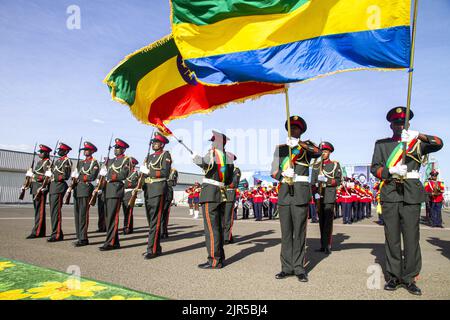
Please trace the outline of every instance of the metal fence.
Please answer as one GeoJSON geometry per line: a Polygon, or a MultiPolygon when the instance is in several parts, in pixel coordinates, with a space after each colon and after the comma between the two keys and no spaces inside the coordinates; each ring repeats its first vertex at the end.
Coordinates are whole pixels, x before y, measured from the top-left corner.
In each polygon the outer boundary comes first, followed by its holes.
{"type": "MultiPolygon", "coordinates": [[[[25,177],[25,174],[31,163],[33,154],[32,153],[22,152],[0,149],[0,203],[31,203],[32,199],[28,191],[27,191],[23,201],[18,200],[19,193],[25,177]]],[[[180,202],[183,202],[185,188],[189,185],[193,185],[196,181],[201,182],[203,175],[184,172],[179,172],[178,184],[174,189],[180,202]]],[[[76,159],[72,159],[75,164],[76,159]]],[[[35,160],[38,161],[37,155],[35,160]]]]}

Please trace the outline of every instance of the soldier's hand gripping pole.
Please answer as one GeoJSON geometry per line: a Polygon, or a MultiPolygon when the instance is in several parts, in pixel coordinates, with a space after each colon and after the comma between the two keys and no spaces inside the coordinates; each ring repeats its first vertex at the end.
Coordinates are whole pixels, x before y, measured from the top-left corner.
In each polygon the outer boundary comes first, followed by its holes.
{"type": "MultiPolygon", "coordinates": [[[[41,187],[38,189],[36,195],[34,196],[34,200],[37,200],[41,195],[47,188],[49,185],[51,181],[51,178],[46,176],[45,177],[41,187]]],[[[53,151],[53,157],[51,161],[50,166],[46,169],[48,170],[52,170],[56,156],[59,140],[58,140],[53,151]]]]}
{"type": "MultiPolygon", "coordinates": [[[[105,176],[100,176],[98,183],[91,196],[89,202],[89,206],[95,206],[100,189],[104,187],[103,186],[105,182],[106,179],[105,176]]],[[[110,159],[110,150],[112,149],[112,145],[113,135],[112,133],[109,143],[108,148],[108,153],[106,162],[104,165],[104,166],[106,169],[110,159]]]]}
{"type": "MultiPolygon", "coordinates": [[[[64,204],[68,205],[70,202],[71,195],[73,190],[76,186],[78,182],[78,178],[72,177],[71,180],[71,184],[68,188],[66,192],[65,197],[64,204]]],[[[77,172],[80,159],[81,151],[81,146],[83,138],[82,136],[80,139],[78,150],[78,155],[75,170],[73,170],[77,172]]]]}

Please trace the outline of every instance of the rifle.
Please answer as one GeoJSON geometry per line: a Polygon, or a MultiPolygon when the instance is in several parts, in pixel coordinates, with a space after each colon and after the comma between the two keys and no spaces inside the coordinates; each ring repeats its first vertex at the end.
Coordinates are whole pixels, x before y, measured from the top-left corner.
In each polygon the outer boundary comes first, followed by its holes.
{"type": "MultiPolygon", "coordinates": [[[[318,193],[319,195],[319,199],[316,199],[316,207],[317,213],[319,213],[321,209],[322,200],[323,196],[324,187],[323,186],[323,182],[319,181],[318,184],[319,189],[318,193]]],[[[321,160],[320,165],[319,174],[317,175],[321,175],[323,172],[323,160],[321,160]]]]}
{"type": "MultiPolygon", "coordinates": [[[[25,191],[31,187],[32,179],[32,177],[30,177],[26,176],[25,179],[23,186],[21,187],[21,191],[19,196],[19,200],[23,200],[24,199],[25,191]]],[[[30,170],[33,170],[34,166],[35,160],[36,151],[37,143],[35,143],[33,154],[33,157],[31,165],[30,170]]]]}
{"type": "MultiPolygon", "coordinates": [[[[135,203],[137,198],[138,192],[143,187],[144,177],[143,173],[140,173],[138,178],[137,187],[132,190],[131,197],[128,203],[129,208],[130,207],[134,207],[135,203]]],[[[147,154],[144,160],[143,165],[146,166],[147,164],[148,157],[150,152],[151,144],[149,143],[147,154]]],[[[153,138],[154,131],[153,129],[152,136],[153,138]]]]}
{"type": "MultiPolygon", "coordinates": [[[[99,181],[91,196],[89,203],[89,206],[95,206],[100,188],[102,187],[105,181],[105,176],[100,176],[99,181]]],[[[106,168],[109,162],[110,152],[112,145],[113,134],[112,134],[109,142],[107,159],[106,163],[103,166],[106,168]]]]}
{"type": "MultiPolygon", "coordinates": [[[[70,202],[71,195],[72,191],[75,187],[78,182],[78,179],[73,177],[71,179],[71,184],[67,190],[65,196],[66,197],[64,203],[64,204],[68,205],[70,202]]],[[[81,146],[83,137],[81,137],[79,144],[78,152],[78,156],[76,165],[75,170],[78,170],[79,160],[80,162],[81,146]]]]}
{"type": "MultiPolygon", "coordinates": [[[[44,180],[41,187],[37,190],[37,192],[34,198],[34,200],[37,200],[44,190],[46,190],[51,181],[51,177],[49,177],[45,176],[44,180]]],[[[58,140],[53,151],[53,157],[49,167],[47,170],[52,170],[53,166],[56,156],[59,140],[58,140]]]]}

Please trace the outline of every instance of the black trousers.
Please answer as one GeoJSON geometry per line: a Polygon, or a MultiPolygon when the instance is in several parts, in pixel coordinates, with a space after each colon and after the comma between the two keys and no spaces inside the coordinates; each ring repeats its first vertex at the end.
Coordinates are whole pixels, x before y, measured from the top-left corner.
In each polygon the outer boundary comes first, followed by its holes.
{"type": "Polygon", "coordinates": [[[105,242],[103,246],[116,246],[116,247],[120,246],[118,230],[119,226],[119,220],[121,205],[123,198],[106,198],[106,238],[105,242]]]}
{"type": "Polygon", "coordinates": [[[223,263],[225,259],[223,244],[223,228],[222,223],[225,212],[225,206],[226,202],[219,203],[213,202],[207,202],[202,204],[204,226],[205,232],[205,242],[208,255],[207,259],[209,264],[214,268],[219,264],[223,263]]]}
{"type": "Polygon", "coordinates": [[[225,207],[224,213],[222,221],[223,231],[223,239],[228,241],[232,239],[232,229],[234,221],[234,208],[235,202],[226,202],[225,207]]]}
{"type": "Polygon", "coordinates": [[[75,226],[77,238],[80,241],[88,240],[89,213],[90,208],[89,201],[90,197],[78,197],[74,199],[74,208],[75,226]]]}
{"type": "Polygon", "coordinates": [[[146,213],[147,219],[149,226],[148,241],[147,248],[147,252],[152,254],[161,253],[160,238],[162,219],[165,202],[165,196],[163,195],[145,199],[146,203],[146,213]]]}
{"type": "Polygon", "coordinates": [[[277,203],[270,202],[269,205],[269,219],[273,219],[273,217],[277,209],[277,203]]]}
{"type": "Polygon", "coordinates": [[[53,238],[57,240],[59,240],[63,239],[62,224],[62,216],[61,211],[63,204],[63,199],[64,193],[60,193],[58,194],[50,194],[49,199],[50,208],[51,216],[52,231],[51,238],[53,238]]]}
{"type": "MultiPolygon", "coordinates": [[[[45,237],[46,233],[46,201],[47,193],[49,192],[42,192],[40,196],[35,200],[33,200],[34,211],[35,215],[34,224],[31,234],[37,237],[45,237]]],[[[34,195],[31,196],[34,197],[34,195]]]]}
{"type": "Polygon", "coordinates": [[[134,207],[129,207],[128,203],[131,197],[131,195],[127,196],[125,196],[122,201],[122,208],[124,217],[124,221],[123,228],[124,233],[129,233],[133,232],[133,217],[134,207]]]}
{"type": "Polygon", "coordinates": [[[281,261],[282,271],[287,272],[285,273],[298,275],[304,273],[305,273],[305,260],[306,234],[308,211],[308,204],[299,206],[293,205],[278,205],[281,230],[281,261]]]}
{"type": "Polygon", "coordinates": [[[171,204],[173,200],[173,188],[171,191],[171,187],[169,187],[165,200],[163,211],[162,220],[161,234],[169,235],[168,234],[168,228],[169,218],[170,216],[171,204]]]}
{"type": "Polygon", "coordinates": [[[371,202],[367,202],[366,205],[366,217],[369,217],[367,218],[371,217],[371,202]]]}
{"type": "Polygon", "coordinates": [[[104,193],[98,195],[97,201],[98,211],[98,230],[101,232],[105,232],[106,230],[106,201],[104,193]]]}
{"type": "Polygon", "coordinates": [[[407,204],[402,202],[394,203],[383,202],[382,205],[382,213],[384,222],[385,238],[386,264],[386,270],[390,278],[395,278],[408,284],[414,281],[414,278],[419,275],[422,263],[421,256],[421,252],[419,242],[420,236],[419,225],[421,204],[407,204]],[[401,241],[403,238],[403,256],[402,254],[401,241]]]}
{"type": "Polygon", "coordinates": [[[335,203],[326,203],[328,204],[321,203],[320,205],[321,207],[318,213],[319,219],[319,225],[321,240],[321,248],[325,249],[326,248],[331,248],[332,238],[335,203]]]}

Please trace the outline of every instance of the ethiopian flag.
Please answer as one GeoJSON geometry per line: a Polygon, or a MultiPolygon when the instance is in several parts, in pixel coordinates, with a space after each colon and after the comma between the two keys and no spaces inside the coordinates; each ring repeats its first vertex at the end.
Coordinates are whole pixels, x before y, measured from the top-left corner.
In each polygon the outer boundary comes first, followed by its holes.
{"type": "Polygon", "coordinates": [[[183,62],[172,36],[168,36],[128,56],[113,69],[104,80],[108,86],[113,99],[129,106],[132,113],[140,122],[158,127],[163,133],[172,134],[165,124],[172,120],[186,117],[192,114],[209,112],[232,101],[240,101],[265,94],[279,92],[283,89],[282,85],[251,82],[228,86],[207,86],[197,82],[183,62]]]}
{"type": "Polygon", "coordinates": [[[211,84],[227,84],[246,81],[258,81],[276,83],[296,82],[336,73],[354,70],[388,70],[409,68],[410,64],[410,22],[411,0],[267,0],[261,1],[239,0],[171,0],[172,8],[172,30],[175,41],[188,68],[194,72],[199,82],[211,84]]]}

